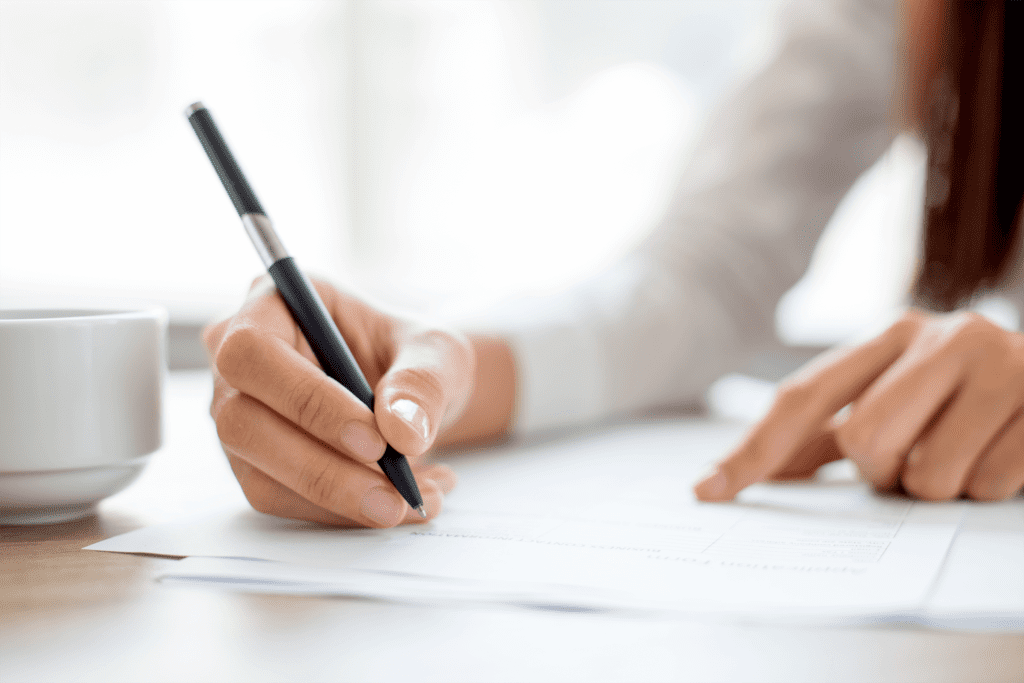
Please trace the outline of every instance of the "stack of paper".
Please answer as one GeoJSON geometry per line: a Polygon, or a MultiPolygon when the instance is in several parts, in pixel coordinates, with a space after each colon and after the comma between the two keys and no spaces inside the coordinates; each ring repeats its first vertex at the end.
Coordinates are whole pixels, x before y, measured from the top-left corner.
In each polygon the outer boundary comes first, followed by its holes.
{"type": "Polygon", "coordinates": [[[95,544],[90,549],[188,556],[165,574],[165,580],[200,582],[245,590],[313,594],[336,594],[431,602],[482,601],[576,609],[656,610],[755,618],[842,621],[905,620],[967,628],[1024,628],[1024,500],[995,505],[931,504],[875,495],[864,484],[838,472],[808,483],[753,486],[732,504],[704,504],[694,501],[689,488],[699,471],[738,440],[739,426],[701,421],[624,426],[577,439],[483,451],[458,457],[452,462],[462,481],[439,518],[429,523],[388,530],[337,530],[238,510],[170,525],[147,528],[95,544]]]}

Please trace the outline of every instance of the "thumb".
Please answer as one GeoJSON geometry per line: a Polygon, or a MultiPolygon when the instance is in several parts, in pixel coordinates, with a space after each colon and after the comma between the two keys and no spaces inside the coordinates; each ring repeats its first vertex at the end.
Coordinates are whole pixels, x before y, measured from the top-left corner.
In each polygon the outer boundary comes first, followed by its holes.
{"type": "Polygon", "coordinates": [[[411,334],[400,346],[393,363],[377,385],[374,411],[378,426],[386,441],[405,456],[414,457],[421,455],[429,449],[441,428],[452,422],[463,410],[471,392],[475,366],[475,356],[468,340],[463,336],[454,332],[432,329],[411,334]]]}

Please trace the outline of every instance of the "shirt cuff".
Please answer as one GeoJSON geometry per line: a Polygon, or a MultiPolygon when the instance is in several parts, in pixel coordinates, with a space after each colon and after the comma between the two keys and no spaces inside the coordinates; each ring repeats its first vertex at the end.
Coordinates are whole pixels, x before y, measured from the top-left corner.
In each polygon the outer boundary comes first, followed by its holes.
{"type": "Polygon", "coordinates": [[[595,421],[606,413],[605,390],[600,347],[595,335],[584,327],[563,324],[527,326],[504,333],[516,357],[517,381],[517,412],[514,427],[515,434],[526,434],[595,421]]]}
{"type": "Polygon", "coordinates": [[[607,412],[606,389],[599,336],[582,315],[579,299],[572,291],[555,295],[507,301],[478,315],[449,317],[448,322],[459,329],[502,337],[509,345],[515,358],[517,391],[513,431],[517,436],[599,420],[607,412]]]}

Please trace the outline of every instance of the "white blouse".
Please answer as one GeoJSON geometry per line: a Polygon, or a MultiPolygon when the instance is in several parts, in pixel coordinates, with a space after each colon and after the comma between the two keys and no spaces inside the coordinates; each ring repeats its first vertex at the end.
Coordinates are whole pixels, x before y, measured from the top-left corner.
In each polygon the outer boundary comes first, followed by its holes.
{"type": "MultiPolygon", "coordinates": [[[[774,313],[780,297],[800,279],[809,264],[815,244],[841,199],[861,174],[890,146],[896,132],[892,116],[897,15],[893,0],[811,0],[793,3],[783,15],[785,30],[780,49],[770,64],[718,108],[679,184],[669,211],[644,245],[605,274],[562,295],[507,317],[501,327],[517,358],[519,388],[516,431],[527,432],[582,423],[656,407],[698,402],[714,379],[743,367],[757,351],[775,345],[774,313]]],[[[1019,308],[1024,301],[1024,281],[1020,258],[1004,292],[1019,308]]]]}

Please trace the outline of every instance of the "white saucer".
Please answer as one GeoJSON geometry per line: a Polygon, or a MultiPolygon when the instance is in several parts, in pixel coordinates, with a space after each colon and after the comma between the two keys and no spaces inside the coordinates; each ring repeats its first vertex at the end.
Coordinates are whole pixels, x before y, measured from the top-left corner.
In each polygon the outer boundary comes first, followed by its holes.
{"type": "Polygon", "coordinates": [[[144,456],[122,463],[96,467],[74,469],[20,472],[0,472],[0,525],[48,524],[68,521],[89,515],[99,501],[123,489],[138,476],[149,457],[144,456]]]}

